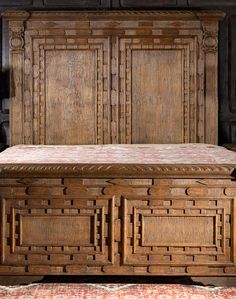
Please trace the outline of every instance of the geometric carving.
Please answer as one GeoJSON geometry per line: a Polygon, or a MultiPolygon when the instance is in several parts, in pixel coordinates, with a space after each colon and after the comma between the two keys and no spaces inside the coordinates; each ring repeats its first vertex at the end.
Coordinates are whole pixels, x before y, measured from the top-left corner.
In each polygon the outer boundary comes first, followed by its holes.
{"type": "MultiPolygon", "coordinates": [[[[33,93],[33,109],[31,112],[34,116],[34,130],[31,142],[38,144],[94,144],[107,143],[106,133],[109,129],[109,125],[106,118],[108,106],[106,105],[108,96],[106,82],[109,75],[108,39],[92,37],[88,40],[83,38],[71,38],[62,37],[60,40],[51,38],[49,44],[49,39],[42,39],[33,32],[28,31],[27,34],[29,51],[31,49],[30,45],[33,44],[33,66],[34,70],[33,83],[34,88],[33,93]],[[62,120],[56,125],[58,117],[62,120]],[[67,109],[68,113],[64,113],[67,109]]],[[[28,115],[28,123],[32,116],[28,115]]]]}
{"type": "MultiPolygon", "coordinates": [[[[120,68],[121,94],[122,98],[120,99],[124,106],[120,118],[120,124],[124,124],[125,131],[121,131],[121,138],[122,143],[177,143],[196,142],[196,120],[194,116],[198,110],[197,107],[196,95],[197,91],[194,85],[195,77],[194,70],[196,67],[195,62],[197,59],[197,46],[196,39],[183,36],[175,37],[167,41],[163,38],[158,38],[154,37],[144,38],[133,37],[125,38],[120,38],[120,51],[121,59],[120,68]],[[170,128],[166,125],[162,129],[162,126],[166,119],[171,119],[170,128]],[[144,65],[149,65],[152,60],[152,68],[146,69],[144,65]],[[169,88],[170,81],[179,83],[173,84],[169,88]],[[149,124],[146,120],[151,118],[153,121],[149,124]],[[171,61],[171,69],[167,68],[171,61]],[[176,95],[175,96],[174,104],[172,94],[176,95]],[[175,68],[174,75],[172,69],[175,68]],[[164,107],[161,103],[165,103],[164,107]]],[[[204,132],[198,131],[198,134],[204,137],[204,132]]],[[[197,118],[202,119],[201,114],[197,118]]],[[[199,74],[204,70],[199,70],[199,74]]]]}
{"type": "Polygon", "coordinates": [[[224,179],[170,178],[99,178],[83,178],[75,177],[35,178],[3,178],[0,182],[1,206],[1,215],[0,272],[4,274],[84,274],[161,275],[236,275],[234,247],[232,245],[234,241],[235,227],[233,223],[235,202],[235,182],[228,177],[224,179]]]}
{"type": "Polygon", "coordinates": [[[169,201],[163,202],[154,198],[149,198],[151,201],[151,205],[148,204],[149,200],[142,199],[133,201],[128,199],[124,199],[126,208],[124,213],[126,213],[124,225],[126,227],[127,235],[125,240],[126,252],[124,256],[124,264],[139,264],[154,265],[168,262],[171,264],[178,264],[181,260],[188,264],[198,264],[204,261],[206,264],[214,262],[214,264],[225,262],[226,263],[232,263],[232,259],[228,248],[230,241],[228,240],[229,235],[225,236],[223,228],[227,225],[226,220],[230,213],[230,202],[225,199],[218,209],[216,201],[216,207],[209,208],[209,200],[198,199],[194,200],[194,205],[188,205],[188,201],[179,198],[174,201],[169,201]],[[184,257],[179,256],[184,254],[184,257]]]}
{"type": "Polygon", "coordinates": [[[86,265],[92,264],[103,265],[112,264],[114,252],[112,242],[114,242],[112,235],[114,222],[112,209],[114,209],[114,198],[102,197],[96,196],[93,200],[93,196],[88,197],[84,196],[81,198],[69,196],[69,199],[61,197],[53,198],[50,195],[46,196],[40,196],[40,199],[23,195],[18,198],[8,198],[2,199],[5,207],[3,211],[5,219],[4,227],[11,227],[11,231],[5,230],[4,237],[7,245],[4,249],[3,256],[4,254],[3,264],[10,265],[17,263],[26,267],[35,264],[63,264],[69,267],[79,264],[86,265]]]}
{"type": "Polygon", "coordinates": [[[31,12],[21,12],[19,16],[15,11],[3,13],[4,18],[9,21],[10,33],[10,67],[13,73],[11,77],[11,105],[10,109],[11,119],[11,145],[18,144],[75,144],[138,143],[196,142],[217,144],[217,59],[217,23],[225,14],[218,12],[161,11],[138,12],[134,11],[87,12],[31,12]],[[55,121],[56,116],[60,118],[60,122],[55,121]],[[172,65],[168,69],[165,64],[172,65]],[[151,64],[151,68],[144,67],[151,64]]]}

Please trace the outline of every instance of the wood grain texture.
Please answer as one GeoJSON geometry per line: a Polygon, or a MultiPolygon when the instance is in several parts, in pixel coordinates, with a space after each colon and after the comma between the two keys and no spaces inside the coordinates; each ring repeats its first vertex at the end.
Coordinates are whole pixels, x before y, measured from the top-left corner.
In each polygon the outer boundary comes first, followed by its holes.
{"type": "MultiPolygon", "coordinates": [[[[216,0],[212,1],[198,0],[189,1],[183,0],[175,0],[176,3],[170,6],[164,1],[150,1],[149,2],[139,1],[135,1],[134,5],[138,8],[142,8],[142,4],[151,9],[156,8],[159,6],[163,8],[173,7],[178,9],[185,8],[192,9],[190,7],[202,9],[207,8],[223,10],[226,14],[226,18],[220,22],[219,39],[219,112],[219,144],[230,143],[236,143],[236,125],[235,127],[236,119],[235,114],[231,107],[235,101],[234,91],[235,79],[235,49],[235,36],[236,24],[235,20],[236,10],[235,0],[216,0]]],[[[12,0],[2,0],[0,6],[0,10],[3,11],[8,8],[26,8],[29,10],[34,10],[35,8],[48,9],[44,1],[40,0],[31,1],[27,0],[16,1],[12,0]]],[[[1,142],[9,145],[9,128],[8,107],[9,89],[8,84],[3,83],[3,100],[2,127],[1,142]]],[[[64,8],[61,3],[67,4],[65,8],[75,9],[79,7],[83,9],[90,9],[89,5],[87,1],[74,3],[75,4],[59,0],[57,2],[49,8],[60,9],[64,8]]],[[[7,45],[5,41],[8,37],[7,30],[3,29],[2,36],[3,40],[2,51],[4,73],[3,71],[4,83],[8,75],[7,70],[9,69],[7,65],[6,60],[8,54],[7,45]]],[[[124,6],[121,7],[122,2],[118,0],[111,1],[101,1],[101,8],[124,8],[124,6]]],[[[114,143],[117,142],[117,135],[114,135],[114,143]]],[[[114,129],[118,129],[117,128],[114,123],[114,129]]],[[[131,5],[129,8],[132,9],[131,5]]]]}
{"type": "Polygon", "coordinates": [[[64,246],[64,244],[75,246],[92,245],[90,237],[92,234],[92,225],[94,221],[91,217],[87,215],[69,216],[63,216],[59,217],[50,215],[51,216],[38,216],[36,215],[32,217],[30,216],[24,216],[20,218],[20,231],[21,245],[26,246],[39,246],[44,243],[47,246],[64,246]]]}
{"type": "Polygon", "coordinates": [[[45,144],[96,144],[96,63],[95,58],[96,52],[83,50],[75,51],[55,50],[57,51],[48,51],[45,58],[46,70],[46,74],[45,119],[44,128],[45,126],[45,133],[44,140],[45,144]]]}
{"type": "Polygon", "coordinates": [[[132,143],[179,143],[183,142],[184,138],[182,134],[183,121],[182,117],[183,113],[182,98],[182,84],[181,80],[184,76],[183,72],[182,55],[181,51],[165,50],[140,50],[132,52],[132,85],[131,89],[132,95],[132,143]]]}
{"type": "Polygon", "coordinates": [[[0,274],[23,275],[45,275],[49,274],[78,275],[110,275],[114,274],[125,275],[220,276],[236,276],[234,237],[235,233],[235,224],[232,220],[235,212],[235,198],[224,190],[231,189],[236,189],[235,182],[230,177],[223,179],[190,179],[186,178],[172,179],[149,177],[149,179],[134,178],[119,179],[101,178],[103,179],[74,177],[44,178],[9,178],[3,180],[0,187],[0,194],[4,199],[4,203],[1,207],[1,222],[5,228],[1,233],[1,244],[4,244],[3,251],[5,258],[0,260],[0,274]],[[187,190],[203,188],[205,193],[191,194],[187,190]],[[65,190],[59,196],[59,189],[65,190]],[[150,191],[159,189],[156,193],[150,191]],[[33,194],[28,190],[34,190],[33,194]]]}
{"type": "Polygon", "coordinates": [[[167,246],[170,244],[174,245],[183,243],[182,246],[189,246],[202,244],[207,245],[214,245],[214,217],[203,217],[175,216],[161,216],[147,215],[142,217],[142,234],[143,238],[142,245],[145,246],[149,246],[158,245],[167,246]],[[170,231],[175,231],[174,235],[169,234],[170,231]],[[198,229],[196,229],[196,223],[198,223],[198,229]],[[156,231],[160,231],[157,235],[156,231]],[[205,228],[209,228],[206,230],[205,228]]]}
{"type": "Polygon", "coordinates": [[[13,11],[4,13],[5,20],[9,20],[11,31],[9,42],[12,67],[18,69],[13,60],[17,47],[25,61],[18,59],[16,64],[21,62],[23,72],[17,82],[11,81],[12,95],[16,95],[18,122],[14,125],[15,119],[13,107],[11,120],[13,128],[17,125],[17,130],[11,130],[11,144],[24,143],[42,144],[109,143],[133,143],[200,142],[217,143],[218,128],[217,111],[217,46],[218,22],[223,16],[221,12],[161,11],[157,12],[151,11],[145,12],[125,11],[89,12],[85,15],[81,12],[34,12],[30,13],[13,11]],[[65,107],[64,100],[70,98],[70,104],[65,107]],[[62,121],[57,123],[56,116],[62,121]],[[143,69],[143,64],[148,67],[143,69]],[[68,110],[67,114],[62,112],[68,110]]]}

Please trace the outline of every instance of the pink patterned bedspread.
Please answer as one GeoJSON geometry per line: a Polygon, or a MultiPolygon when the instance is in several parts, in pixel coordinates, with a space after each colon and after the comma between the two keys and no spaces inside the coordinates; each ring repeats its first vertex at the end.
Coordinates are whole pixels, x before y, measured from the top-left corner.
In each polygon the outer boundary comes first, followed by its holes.
{"type": "Polygon", "coordinates": [[[21,145],[10,147],[0,154],[0,164],[17,164],[21,163],[32,164],[56,164],[60,163],[65,164],[85,164],[89,163],[94,164],[114,163],[127,164],[236,164],[236,153],[228,150],[222,147],[204,144],[175,144],[167,145],[163,144],[129,145],[114,144],[112,145],[70,145],[51,146],[39,145],[21,145]]]}

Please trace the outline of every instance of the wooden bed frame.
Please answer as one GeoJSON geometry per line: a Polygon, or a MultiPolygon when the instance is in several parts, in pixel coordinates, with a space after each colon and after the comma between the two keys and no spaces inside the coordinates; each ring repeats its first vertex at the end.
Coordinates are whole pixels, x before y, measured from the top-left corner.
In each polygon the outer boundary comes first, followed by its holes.
{"type": "Polygon", "coordinates": [[[204,143],[217,144],[217,47],[218,21],[224,17],[221,12],[162,11],[58,12],[38,12],[13,11],[3,13],[9,24],[9,58],[11,95],[10,114],[11,145],[20,144],[35,144],[31,147],[37,152],[32,154],[27,146],[12,147],[0,155],[1,240],[0,249],[0,274],[7,275],[95,275],[160,275],[193,276],[236,276],[235,199],[236,188],[235,177],[236,154],[211,145],[138,145],[138,143],[204,143]],[[53,152],[48,156],[46,145],[59,145],[91,144],[91,152],[81,145],[79,153],[60,147],[53,148],[53,152]],[[104,146],[98,144],[128,144],[104,146]],[[187,155],[189,146],[192,150],[187,155]]]}
{"type": "Polygon", "coordinates": [[[1,257],[0,274],[46,275],[50,274],[147,275],[231,276],[236,274],[235,202],[236,184],[233,173],[236,166],[236,154],[220,147],[200,145],[120,145],[55,147],[37,146],[22,146],[9,148],[0,157],[1,235],[1,257]],[[195,164],[201,156],[202,164],[195,164]],[[89,162],[84,164],[87,155],[89,162]]]}
{"type": "Polygon", "coordinates": [[[8,275],[69,275],[151,275],[212,276],[236,276],[236,223],[235,219],[236,209],[235,195],[236,185],[234,174],[236,163],[236,153],[216,146],[196,145],[120,145],[55,147],[37,146],[22,146],[9,148],[0,156],[1,236],[1,258],[0,273],[8,275]],[[84,164],[87,155],[89,162],[84,164]],[[197,162],[201,158],[201,164],[197,162]]]}

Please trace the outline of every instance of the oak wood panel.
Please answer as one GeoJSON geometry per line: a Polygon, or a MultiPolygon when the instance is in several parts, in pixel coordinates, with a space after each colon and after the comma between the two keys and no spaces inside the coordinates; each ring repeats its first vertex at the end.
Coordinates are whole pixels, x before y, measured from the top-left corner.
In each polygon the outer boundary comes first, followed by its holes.
{"type": "Polygon", "coordinates": [[[71,216],[56,216],[50,215],[40,216],[34,215],[36,216],[23,216],[19,219],[20,225],[21,245],[26,246],[39,246],[43,244],[46,246],[63,246],[67,245],[74,246],[92,245],[90,235],[92,235],[93,225],[94,220],[90,217],[85,215],[71,216]]]}
{"type": "Polygon", "coordinates": [[[184,141],[183,130],[183,109],[182,94],[183,90],[182,81],[183,75],[182,55],[181,51],[169,50],[139,50],[137,51],[132,51],[132,108],[132,143],[181,143],[184,141]]]}
{"type": "MultiPolygon", "coordinates": [[[[220,106],[219,117],[219,144],[230,143],[236,143],[235,125],[236,121],[234,113],[230,112],[230,102],[234,102],[233,97],[231,101],[227,93],[231,90],[231,86],[233,87],[235,74],[234,73],[235,67],[231,67],[235,62],[234,56],[235,24],[233,21],[235,18],[235,1],[231,0],[217,0],[213,1],[197,0],[190,1],[182,0],[175,3],[172,7],[179,8],[183,7],[187,8],[196,7],[201,9],[204,8],[215,8],[220,9],[226,12],[227,16],[220,24],[219,41],[220,48],[219,57],[219,102],[220,106]]],[[[40,9],[45,9],[47,8],[41,0],[32,1],[26,0],[17,1],[11,0],[6,1],[2,0],[0,6],[1,11],[10,7],[20,8],[25,7],[30,10],[40,7],[40,9]]],[[[4,109],[2,117],[2,134],[1,142],[9,145],[9,136],[8,111],[4,109]]],[[[4,95],[2,95],[4,102],[4,107],[8,107],[9,87],[7,83],[2,85],[4,95]]],[[[7,31],[3,29],[2,35],[4,43],[2,51],[2,56],[7,58],[8,52],[7,45],[5,41],[8,37],[7,31]]],[[[165,1],[155,1],[155,3],[150,3],[150,9],[160,5],[160,7],[165,7],[165,1]]],[[[5,81],[8,76],[7,70],[10,70],[3,61],[4,66],[3,75],[5,81]]],[[[121,1],[113,0],[112,7],[121,8],[121,1]]],[[[65,6],[68,8],[78,8],[81,3],[78,3],[65,6]]],[[[55,4],[50,6],[50,8],[63,8],[62,4],[57,6],[56,1],[55,4]]],[[[137,9],[147,2],[137,2],[140,6],[136,5],[137,9]]],[[[103,7],[107,7],[111,4],[102,2],[103,7]]],[[[68,2],[58,0],[58,4],[63,3],[67,4],[68,2]]],[[[85,2],[81,8],[85,9],[88,8],[85,2]]]]}
{"type": "Polygon", "coordinates": [[[45,59],[46,70],[46,82],[45,125],[45,144],[96,144],[96,94],[97,90],[96,83],[96,73],[97,69],[96,62],[96,52],[87,50],[69,51],[58,50],[54,51],[47,51],[45,59]]]}
{"type": "Polygon", "coordinates": [[[0,193],[1,199],[1,255],[0,270],[1,274],[22,275],[51,274],[76,275],[107,275],[112,274],[131,275],[232,276],[236,276],[235,257],[235,224],[232,220],[235,215],[235,200],[234,195],[236,191],[235,181],[230,177],[222,179],[212,179],[189,178],[171,179],[150,177],[145,179],[135,177],[118,179],[104,178],[58,177],[53,179],[44,177],[32,178],[9,178],[1,180],[0,193]],[[81,219],[86,215],[86,226],[77,230],[77,225],[82,224],[81,219]],[[193,193],[187,191],[192,190],[204,189],[206,193],[200,192],[193,193]],[[148,190],[160,188],[158,192],[154,193],[148,190]],[[59,195],[58,190],[68,190],[59,195]],[[94,217],[94,221],[87,220],[94,217]],[[90,245],[90,240],[95,243],[90,245]]]}
{"type": "MultiPolygon", "coordinates": [[[[89,12],[85,15],[81,12],[29,12],[5,12],[5,19],[9,20],[10,32],[9,45],[13,77],[19,63],[22,63],[22,77],[16,76],[22,82],[11,81],[11,92],[13,100],[15,93],[19,99],[11,110],[11,120],[14,128],[14,106],[20,114],[20,125],[16,124],[18,131],[11,130],[11,143],[58,144],[90,143],[173,142],[196,142],[217,143],[218,122],[217,117],[217,46],[218,20],[223,17],[223,13],[196,12],[127,12],[89,12]],[[83,58],[83,67],[78,63],[73,63],[63,57],[59,58],[45,59],[50,51],[59,51],[63,54],[72,50],[82,53],[86,50],[96,51],[94,64],[89,57],[89,66],[83,58]],[[77,103],[76,109],[69,110],[72,104],[67,107],[68,111],[67,115],[61,115],[64,108],[63,98],[70,98],[71,103],[77,103]],[[143,80],[144,68],[141,72],[141,61],[152,66],[147,80],[143,80]],[[86,97],[96,90],[96,99],[87,101],[82,113],[78,113],[84,105],[86,97]],[[73,67],[73,79],[69,83],[65,77],[71,64],[73,67]],[[52,70],[51,64],[54,60],[58,65],[58,72],[52,70]],[[51,127],[56,120],[55,114],[61,119],[60,125],[51,127]],[[65,76],[60,79],[61,83],[54,84],[61,73],[65,76]],[[164,66],[164,64],[172,64],[174,72],[164,66]],[[77,88],[71,83],[79,78],[77,88]],[[97,75],[95,83],[91,77],[95,72],[97,75]],[[163,134],[164,119],[168,124],[163,134]],[[56,113],[51,115],[57,101],[56,113]],[[53,78],[46,73],[49,68],[53,78]],[[94,105],[94,117],[92,117],[92,105],[94,105]],[[154,76],[157,76],[157,81],[154,85],[154,76]],[[164,58],[164,53],[171,57],[164,58]],[[139,103],[143,103],[138,110],[139,103]]],[[[71,53],[66,56],[72,58],[71,53]]]]}
{"type": "Polygon", "coordinates": [[[215,221],[214,217],[198,217],[192,216],[192,217],[180,215],[178,216],[157,216],[152,215],[148,216],[142,216],[142,233],[143,239],[142,244],[145,246],[154,246],[158,245],[167,246],[168,244],[177,245],[189,246],[198,245],[213,246],[215,242],[215,221]],[[174,231],[174,234],[170,234],[169,231],[174,231]]]}
{"type": "Polygon", "coordinates": [[[20,52],[13,53],[11,56],[10,63],[12,67],[10,75],[11,85],[10,97],[11,97],[10,103],[11,107],[10,128],[10,132],[14,132],[15,140],[13,141],[17,144],[22,143],[22,140],[24,140],[23,133],[23,117],[22,113],[23,109],[23,87],[22,83],[23,79],[23,66],[24,60],[22,51],[18,51],[20,52]],[[17,114],[17,122],[13,120],[17,114]]]}

